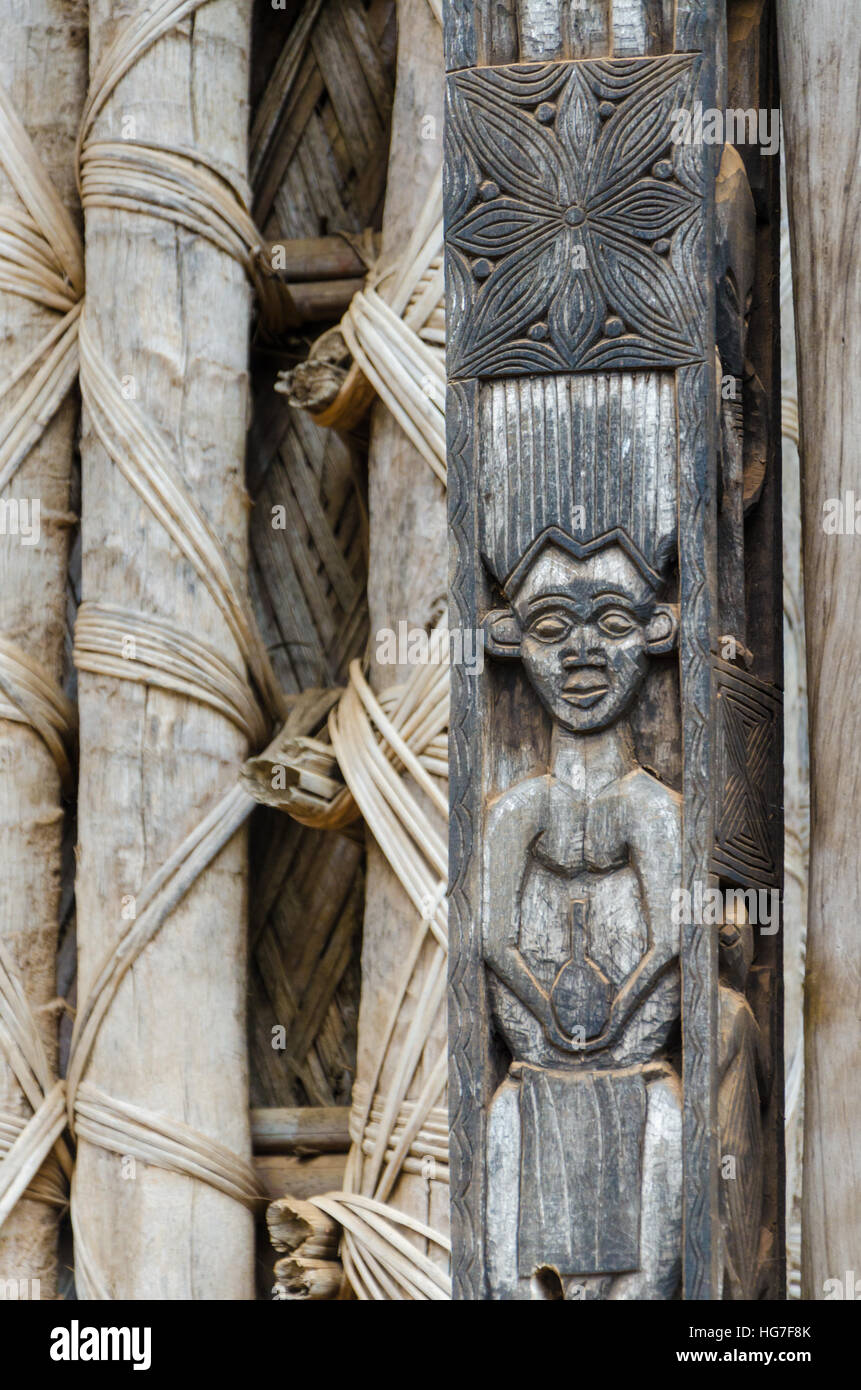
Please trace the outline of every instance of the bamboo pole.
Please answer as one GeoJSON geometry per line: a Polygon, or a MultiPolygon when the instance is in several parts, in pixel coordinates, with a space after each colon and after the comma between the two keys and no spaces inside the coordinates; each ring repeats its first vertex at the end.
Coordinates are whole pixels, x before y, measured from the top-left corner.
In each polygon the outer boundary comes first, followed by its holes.
{"type": "MultiPolygon", "coordinates": [[[[62,820],[60,776],[49,748],[29,724],[0,717],[0,940],[8,949],[25,988],[52,1069],[56,1066],[57,1028],[55,969],[59,910],[62,820]]],[[[57,687],[63,682],[66,574],[71,522],[69,507],[77,403],[72,395],[66,399],[0,495],[0,636],[40,663],[57,687]],[[26,538],[20,522],[32,527],[38,502],[40,526],[26,538]],[[19,503],[17,519],[8,505],[19,503]]],[[[0,0],[0,85],[34,146],[44,171],[66,208],[75,213],[74,143],[86,85],[86,6],[83,0],[32,0],[24,7],[16,0],[0,0]]],[[[55,1297],[58,1207],[23,1198],[0,1230],[0,1280],[39,1281],[38,1292],[21,1292],[20,1297],[55,1297]]],[[[5,381],[59,320],[59,314],[34,300],[6,290],[0,296],[0,380],[5,381]]],[[[11,1069],[0,1059],[0,1114],[28,1119],[32,1112],[11,1069]]],[[[0,150],[0,206],[26,212],[7,171],[6,149],[0,150]]],[[[27,380],[0,401],[0,419],[19,400],[27,380]]],[[[10,1143],[14,1125],[2,1132],[10,1143]]]]}
{"type": "MultiPolygon", "coordinates": [[[[372,657],[376,650],[374,634],[405,619],[414,626],[430,625],[447,592],[447,528],[445,490],[384,404],[374,406],[369,459],[370,550],[368,591],[372,657]]],[[[438,180],[442,156],[442,33],[426,0],[402,0],[398,5],[398,64],[383,232],[384,256],[394,259],[406,245],[434,180],[438,180]]],[[[403,970],[404,959],[415,930],[416,912],[379,847],[369,837],[356,1086],[362,1086],[376,1074],[379,1052],[403,970]]],[[[445,1235],[448,1230],[448,1187],[415,1173],[403,1172],[387,1201],[395,1207],[445,1235]]],[[[395,1073],[414,1009],[407,1000],[391,1040],[377,1087],[384,1096],[395,1073]]],[[[411,667],[381,666],[372,658],[371,685],[378,692],[407,678],[411,667]]],[[[443,1005],[430,1032],[425,1054],[430,1066],[445,1043],[446,1023],[443,1005]]],[[[407,1096],[415,1100],[428,1076],[424,1065],[416,1074],[407,1096]]],[[[446,1258],[433,1247],[427,1255],[441,1262],[446,1258]]],[[[413,1005],[421,990],[418,978],[411,994],[413,1005]]]]}
{"type": "MultiPolygon", "coordinates": [[[[248,284],[242,267],[208,240],[169,221],[116,207],[91,207],[86,210],[87,334],[136,416],[157,432],[238,571],[245,569],[247,517],[243,470],[247,401],[248,284]]],[[[162,1118],[185,1123],[249,1161],[250,1151],[245,1022],[247,865],[245,835],[240,830],[204,870],[124,978],[100,1028],[85,1076],[89,1085],[162,1118]]],[[[87,997],[107,946],[116,943],[135,910],[135,898],[235,780],[248,743],[236,727],[213,708],[163,689],[82,671],[78,889],[80,1000],[87,997]]],[[[85,1293],[110,1298],[239,1299],[252,1297],[253,1220],[241,1203],[202,1182],[80,1140],[73,1205],[78,1269],[87,1255],[85,1293]]],[[[129,67],[96,117],[91,136],[192,151],[237,182],[245,177],[249,7],[240,0],[210,0],[161,37],[129,67]]],[[[170,621],[242,668],[238,647],[211,594],[107,453],[86,408],[83,439],[83,598],[116,604],[170,621]]],[[[94,0],[89,14],[92,70],[124,27],[148,13],[147,0],[133,0],[118,10],[111,0],[94,0]]]]}
{"type": "Polygon", "coordinates": [[[841,1288],[857,1266],[861,1224],[857,1195],[861,1181],[861,1095],[857,1082],[858,1018],[861,1011],[861,975],[858,970],[857,905],[861,897],[861,864],[857,845],[861,781],[857,751],[861,730],[859,694],[858,632],[861,625],[861,520],[856,520],[858,441],[861,431],[861,254],[856,228],[859,196],[859,117],[858,74],[861,52],[856,12],[851,6],[816,6],[784,0],[777,12],[799,369],[811,786],[811,833],[805,1014],[805,1106],[802,1217],[802,1298],[823,1299],[831,1279],[841,1288]]]}
{"type": "Polygon", "coordinates": [[[273,1107],[252,1109],[251,1114],[252,1141],[255,1154],[262,1155],[295,1154],[301,1156],[332,1153],[346,1153],[349,1148],[349,1111],[347,1107],[318,1105],[294,1108],[273,1107]]]}

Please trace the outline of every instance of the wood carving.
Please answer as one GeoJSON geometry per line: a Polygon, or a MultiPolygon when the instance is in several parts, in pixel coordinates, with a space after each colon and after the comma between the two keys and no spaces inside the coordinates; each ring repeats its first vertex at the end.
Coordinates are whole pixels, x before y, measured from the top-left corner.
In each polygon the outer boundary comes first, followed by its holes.
{"type": "Polygon", "coordinates": [[[758,214],[742,157],[671,138],[677,111],[716,104],[724,50],[717,3],[681,4],[655,45],[618,28],[648,6],[455,3],[450,6],[446,177],[449,401],[447,406],[453,602],[463,626],[482,626],[490,660],[480,681],[453,669],[450,1062],[454,1297],[508,1299],[650,1299],[776,1296],[763,1268],[773,1253],[776,1126],[763,1128],[779,1071],[770,1028],[776,950],[761,945],[745,912],[672,910],[721,887],[779,884],[779,652],[757,646],[748,593],[762,571],[745,553],[745,519],[765,496],[754,526],[773,525],[761,339],[749,331],[755,290],[758,214]]]}
{"type": "Polygon", "coordinates": [[[574,370],[691,362],[701,355],[700,326],[687,312],[686,280],[692,264],[670,257],[672,235],[696,213],[700,199],[668,155],[673,112],[689,103],[696,60],[686,55],[665,60],[533,65],[508,69],[482,69],[454,75],[450,84],[450,128],[458,136],[458,196],[450,204],[448,275],[454,310],[451,334],[451,371],[458,376],[574,370]]]}
{"type": "Polygon", "coordinates": [[[494,1298],[531,1298],[541,1271],[554,1271],[566,1297],[670,1298],[679,1282],[681,1242],[681,1095],[678,1074],[667,1059],[667,1045],[679,1019],[679,929],[666,909],[681,881],[681,796],[640,766],[629,718],[652,656],[664,655],[676,645],[676,606],[660,601],[675,531],[675,427],[672,377],[655,373],[492,385],[481,390],[484,559],[509,604],[485,619],[490,653],[517,656],[553,725],[548,770],[512,784],[489,808],[484,835],[482,942],[493,1021],[512,1062],[491,1103],[488,1121],[487,1237],[490,1293],[494,1298]],[[513,415],[520,425],[513,448],[506,428],[513,415]],[[559,523],[573,516],[582,522],[575,535],[559,523]],[[570,470],[569,440],[581,468],[570,470]]]}

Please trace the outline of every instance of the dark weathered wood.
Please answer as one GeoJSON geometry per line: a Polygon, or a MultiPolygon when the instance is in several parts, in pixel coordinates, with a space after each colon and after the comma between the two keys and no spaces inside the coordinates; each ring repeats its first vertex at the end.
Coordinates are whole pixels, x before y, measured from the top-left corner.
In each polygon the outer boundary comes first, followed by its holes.
{"type": "Polygon", "coordinates": [[[296,282],[287,286],[300,323],[327,322],[339,319],[347,309],[354,295],[364,287],[364,278],[351,278],[296,282]]]}
{"type": "Polygon", "coordinates": [[[752,279],[753,204],[741,160],[726,165],[721,218],[714,213],[719,146],[670,138],[677,112],[724,105],[725,31],[721,4],[677,4],[674,34],[666,7],[640,4],[570,6],[515,0],[508,4],[451,4],[448,15],[447,247],[451,589],[459,623],[484,627],[490,659],[480,680],[453,670],[450,1021],[454,1295],[463,1298],[685,1298],[752,1297],[759,1291],[764,1177],[761,1103],[771,1084],[772,1036],[746,998],[761,986],[762,960],[750,973],[753,935],[743,916],[704,918],[692,904],[724,884],[779,883],[774,764],[779,755],[779,705],[772,662],[762,681],[746,673],[742,510],[762,488],[748,488],[745,412],[716,411],[716,347],[745,379],[746,281],[752,279]],[[719,1161],[732,1143],[738,1186],[721,1190],[719,1161]],[[678,625],[680,695],[666,682],[678,625]],[[747,843],[752,826],[763,842],[752,872],[747,843]],[[741,285],[744,301],[734,319],[729,285],[741,285]],[[735,640],[721,648],[725,611],[735,640]],[[541,58],[542,67],[504,65],[541,58]]]}
{"type": "Polygon", "coordinates": [[[271,1202],[287,1194],[300,1199],[306,1199],[342,1189],[347,1155],[339,1153],[325,1153],[306,1157],[291,1155],[256,1155],[253,1160],[253,1167],[263,1194],[271,1202]]]}
{"type": "Polygon", "coordinates": [[[256,1154],[295,1154],[304,1155],[347,1152],[350,1143],[349,1126],[349,1107],[329,1106],[251,1109],[251,1128],[253,1149],[256,1154]]]}
{"type": "Polygon", "coordinates": [[[293,282],[363,277],[366,266],[351,242],[342,236],[333,236],[286,239],[272,243],[268,249],[268,257],[279,277],[289,283],[293,282]]]}

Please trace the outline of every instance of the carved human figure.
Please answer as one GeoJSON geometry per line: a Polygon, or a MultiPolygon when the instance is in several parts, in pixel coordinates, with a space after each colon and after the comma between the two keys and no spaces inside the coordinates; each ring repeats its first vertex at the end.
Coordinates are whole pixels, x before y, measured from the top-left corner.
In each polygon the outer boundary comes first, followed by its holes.
{"type": "Polygon", "coordinates": [[[553,723],[549,771],[510,786],[489,809],[486,831],[482,946],[494,1023],[512,1058],[509,1072],[493,1099],[488,1120],[487,1251],[492,1297],[500,1299],[557,1298],[667,1299],[677,1290],[681,1260],[681,1102],[679,1080],[665,1054],[679,1016],[679,927],[673,925],[670,903],[681,876],[681,798],[637,763],[629,717],[652,655],[671,651],[677,635],[677,612],[659,599],[654,571],[619,527],[583,545],[554,525],[535,538],[504,585],[510,607],[491,614],[486,625],[490,652],[518,657],[553,723]]]}

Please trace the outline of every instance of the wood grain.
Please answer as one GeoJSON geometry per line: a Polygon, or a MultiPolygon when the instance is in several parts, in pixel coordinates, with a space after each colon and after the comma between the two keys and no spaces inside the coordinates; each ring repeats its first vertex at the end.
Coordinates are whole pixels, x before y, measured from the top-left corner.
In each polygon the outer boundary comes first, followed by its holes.
{"type": "MultiPolygon", "coordinates": [[[[50,752],[36,733],[25,724],[0,720],[0,933],[16,961],[34,1011],[45,1007],[56,995],[56,954],[60,900],[62,809],[58,771],[50,752]]],[[[69,515],[78,406],[75,392],[61,407],[3,494],[3,499],[40,499],[41,518],[39,543],[27,546],[10,528],[0,535],[0,633],[41,663],[61,686],[66,675],[64,650],[66,566],[74,517],[69,515]]],[[[86,87],[86,5],[59,0],[36,0],[24,7],[15,0],[1,0],[0,29],[3,35],[0,81],[36,148],[44,169],[67,208],[79,217],[74,179],[74,144],[86,87]]],[[[22,1200],[0,1231],[0,1278],[41,1280],[41,1297],[51,1299],[55,1287],[56,1209],[22,1200]]],[[[57,315],[22,297],[4,293],[0,298],[0,377],[5,379],[57,320],[57,315]]],[[[30,1110],[4,1061],[0,1065],[0,1108],[29,1118],[30,1110]]],[[[57,1013],[49,1009],[40,1016],[43,1040],[53,1066],[57,1048],[57,1013]]],[[[0,165],[0,202],[14,206],[20,202],[0,165]]]]}
{"type": "Polygon", "coordinates": [[[861,257],[857,224],[861,187],[858,150],[861,107],[859,31],[853,9],[843,6],[810,7],[793,0],[777,6],[800,393],[803,521],[811,779],[811,838],[805,1007],[805,1099],[802,1222],[802,1298],[823,1299],[828,1279],[842,1280],[857,1267],[861,1220],[857,1195],[861,1181],[861,1096],[857,1082],[858,1032],[861,997],[856,911],[861,895],[861,862],[857,850],[861,779],[857,751],[860,734],[858,635],[861,618],[861,541],[851,513],[843,534],[824,531],[825,501],[846,503],[846,492],[858,491],[858,440],[861,435],[861,257]]]}
{"type": "MultiPolygon", "coordinates": [[[[88,324],[111,372],[134,379],[138,409],[170,440],[176,463],[240,572],[247,560],[247,508],[243,477],[250,294],[242,267],[196,236],[141,215],[95,208],[87,216],[88,324]]],[[[246,1037],[246,836],[240,831],[202,875],[124,980],[95,1045],[87,1077],[110,1095],[180,1120],[250,1158],[246,1037]]],[[[96,968],[120,929],[124,895],[136,895],[236,778],[247,747],[241,735],[213,711],[175,695],[128,682],[85,674],[80,683],[82,769],[78,810],[79,999],[86,997],[96,968]]],[[[253,1290],[253,1218],[240,1204],[194,1180],[138,1163],[132,1180],[125,1177],[119,1156],[83,1142],[78,1148],[76,1190],[79,1223],[112,1298],[250,1298],[253,1290]]],[[[130,117],[138,140],[192,147],[243,176],[246,164],[248,9],[236,0],[216,0],[155,44],[125,75],[97,121],[96,135],[117,129],[130,117]]],[[[240,657],[209,594],[109,458],[85,417],[83,439],[83,594],[166,617],[206,639],[236,665],[240,657]]],[[[122,25],[147,9],[142,0],[121,7],[99,0],[90,9],[90,61],[94,63],[122,25]]]]}

